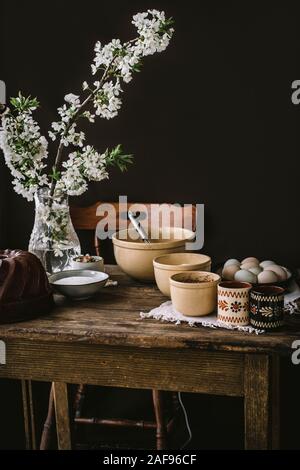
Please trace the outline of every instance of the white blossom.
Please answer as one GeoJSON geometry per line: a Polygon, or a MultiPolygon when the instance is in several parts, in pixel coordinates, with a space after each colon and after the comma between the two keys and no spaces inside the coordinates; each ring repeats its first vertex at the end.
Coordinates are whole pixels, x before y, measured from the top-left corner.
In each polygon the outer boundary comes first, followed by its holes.
{"type": "MultiPolygon", "coordinates": [[[[77,111],[78,106],[74,103],[69,106],[63,105],[62,107],[58,108],[58,112],[62,118],[61,121],[55,122],[51,124],[53,131],[49,131],[49,136],[52,140],[56,140],[57,136],[60,135],[62,144],[67,147],[71,144],[75,146],[82,147],[85,136],[84,132],[76,132],[77,124],[74,122],[72,123],[77,111]]],[[[69,94],[71,95],[76,97],[76,95],[69,94]]]]}
{"type": "Polygon", "coordinates": [[[91,113],[89,112],[91,111],[85,111],[83,114],[84,117],[88,119],[89,122],[94,123],[95,121],[95,115],[91,113]]]}
{"type": "Polygon", "coordinates": [[[47,140],[40,134],[40,129],[36,122],[32,119],[32,112],[36,107],[31,107],[16,116],[9,113],[2,118],[2,126],[0,129],[0,148],[3,150],[5,161],[11,172],[13,177],[13,185],[16,192],[24,197],[29,201],[33,199],[35,193],[39,187],[49,184],[47,176],[40,173],[46,166],[43,162],[48,156],[47,148],[48,144],[47,140]]]}
{"type": "Polygon", "coordinates": [[[167,47],[173,34],[174,29],[169,26],[169,20],[166,20],[165,13],[157,10],[149,10],[145,12],[133,16],[132,23],[137,27],[138,33],[138,37],[135,41],[122,44],[119,39],[114,39],[103,47],[99,41],[96,44],[94,49],[96,53],[92,67],[92,74],[95,75],[98,71],[109,67],[113,67],[115,71],[119,74],[126,83],[132,81],[132,74],[139,63],[144,56],[151,55],[155,53],[164,51],[167,47]]]}
{"type": "Polygon", "coordinates": [[[81,147],[83,146],[83,142],[85,139],[85,135],[83,131],[77,132],[76,131],[77,124],[73,123],[66,131],[61,137],[61,141],[65,147],[67,147],[71,144],[75,146],[81,147]]]}
{"type": "Polygon", "coordinates": [[[66,193],[71,196],[82,195],[87,189],[89,181],[100,181],[109,177],[106,167],[106,155],[98,153],[92,146],[85,146],[80,153],[79,151],[70,153],[68,159],[63,164],[63,169],[60,180],[57,184],[57,190],[66,193]]]}
{"type": "Polygon", "coordinates": [[[118,51],[122,50],[122,45],[119,39],[114,39],[109,43],[107,44],[102,47],[100,42],[98,41],[96,44],[94,49],[96,53],[94,60],[96,68],[98,69],[102,66],[107,67],[111,64],[115,56],[118,51]]]}
{"type": "Polygon", "coordinates": [[[91,64],[91,66],[92,74],[95,75],[96,74],[98,70],[95,64],[91,64]]]}
{"type": "Polygon", "coordinates": [[[104,118],[109,119],[113,118],[117,115],[119,110],[121,106],[121,100],[119,96],[122,91],[118,78],[115,82],[111,81],[104,83],[104,84],[95,95],[94,100],[94,104],[96,111],[96,115],[100,116],[104,118]]]}
{"type": "Polygon", "coordinates": [[[166,22],[165,14],[163,11],[153,10],[148,10],[147,12],[135,14],[133,17],[132,23],[137,27],[139,38],[135,46],[136,52],[144,56],[151,55],[155,53],[164,51],[167,47],[173,34],[174,30],[173,28],[168,28],[166,32],[163,27],[166,22]]]}
{"type": "Polygon", "coordinates": [[[80,105],[80,101],[79,96],[78,96],[74,94],[70,93],[70,94],[65,95],[64,100],[69,104],[71,104],[77,107],[80,105]]]}

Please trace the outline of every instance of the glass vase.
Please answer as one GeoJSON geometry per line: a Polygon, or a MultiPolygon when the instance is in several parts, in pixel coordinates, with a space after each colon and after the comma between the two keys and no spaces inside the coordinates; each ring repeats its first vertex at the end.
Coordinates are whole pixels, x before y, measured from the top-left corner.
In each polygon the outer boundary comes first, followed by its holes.
{"type": "Polygon", "coordinates": [[[29,244],[29,251],[37,256],[42,263],[46,271],[50,274],[64,270],[71,269],[72,258],[81,254],[81,249],[79,240],[72,223],[69,209],[68,196],[64,195],[54,196],[50,196],[48,187],[38,190],[35,196],[35,221],[29,244]]]}

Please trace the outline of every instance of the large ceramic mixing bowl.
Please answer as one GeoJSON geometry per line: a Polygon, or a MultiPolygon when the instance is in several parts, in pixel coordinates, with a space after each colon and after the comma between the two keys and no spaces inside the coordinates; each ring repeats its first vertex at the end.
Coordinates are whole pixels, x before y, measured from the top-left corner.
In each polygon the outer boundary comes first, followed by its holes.
{"type": "Polygon", "coordinates": [[[194,240],[195,233],[187,229],[165,227],[159,231],[159,237],[154,240],[150,240],[150,243],[146,243],[137,237],[135,229],[129,229],[120,231],[114,234],[112,238],[115,258],[117,263],[123,271],[132,277],[143,282],[150,282],[155,280],[154,274],[153,259],[161,255],[171,253],[184,251],[186,242],[194,240]]]}

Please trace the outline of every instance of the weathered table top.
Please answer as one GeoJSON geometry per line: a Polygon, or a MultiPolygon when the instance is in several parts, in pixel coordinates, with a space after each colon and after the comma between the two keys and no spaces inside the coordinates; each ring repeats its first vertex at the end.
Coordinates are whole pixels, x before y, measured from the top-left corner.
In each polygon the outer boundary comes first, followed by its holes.
{"type": "Polygon", "coordinates": [[[56,308],[50,315],[25,322],[13,324],[0,325],[0,339],[8,340],[21,339],[29,341],[80,343],[105,345],[130,346],[145,348],[205,349],[205,350],[273,353],[290,354],[292,342],[300,337],[300,331],[287,326],[283,331],[261,335],[245,333],[223,329],[215,329],[200,327],[192,327],[183,324],[179,325],[140,318],[140,311],[148,311],[161,303],[166,299],[154,285],[140,284],[130,279],[116,266],[108,266],[107,270],[111,275],[112,279],[118,280],[119,285],[105,288],[95,299],[79,302],[66,300],[61,297],[56,308]]]}

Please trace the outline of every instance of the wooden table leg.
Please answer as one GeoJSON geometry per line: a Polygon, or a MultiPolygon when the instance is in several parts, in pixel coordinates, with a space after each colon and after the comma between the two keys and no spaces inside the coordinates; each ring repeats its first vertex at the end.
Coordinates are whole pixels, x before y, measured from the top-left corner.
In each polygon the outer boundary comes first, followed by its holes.
{"type": "Polygon", "coordinates": [[[271,448],[274,450],[280,449],[280,357],[276,355],[272,355],[271,374],[271,424],[271,448]]]}
{"type": "Polygon", "coordinates": [[[32,382],[29,380],[22,380],[21,379],[23,408],[24,424],[25,435],[26,447],[27,450],[36,450],[36,440],[35,419],[34,408],[32,386],[32,382]]]}
{"type": "Polygon", "coordinates": [[[245,449],[267,449],[279,447],[279,363],[277,358],[261,354],[249,354],[245,355],[244,400],[245,426],[245,449]]]}
{"type": "Polygon", "coordinates": [[[59,450],[71,450],[71,443],[70,420],[69,414],[68,395],[67,384],[60,382],[53,382],[53,392],[55,412],[56,421],[56,425],[58,445],[59,450]]]}

